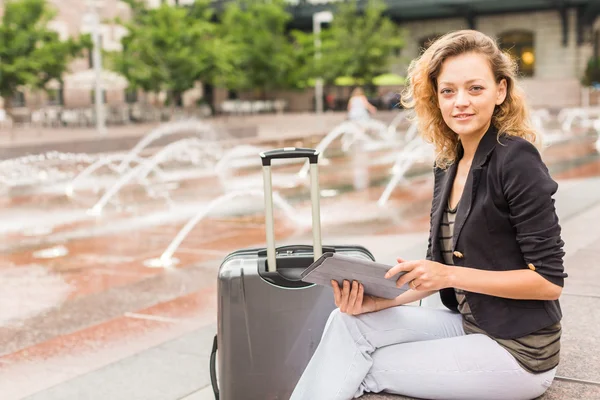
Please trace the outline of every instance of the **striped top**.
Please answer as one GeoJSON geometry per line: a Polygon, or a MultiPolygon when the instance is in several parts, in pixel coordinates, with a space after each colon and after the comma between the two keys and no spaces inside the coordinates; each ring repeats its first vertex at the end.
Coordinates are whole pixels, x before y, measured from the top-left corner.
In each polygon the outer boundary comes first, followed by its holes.
{"type": "MultiPolygon", "coordinates": [[[[464,291],[460,289],[455,289],[456,296],[458,303],[458,309],[463,317],[463,327],[466,334],[484,334],[494,340],[511,354],[523,368],[533,373],[541,373],[555,368],[559,362],[561,327],[560,322],[523,337],[512,339],[501,339],[492,337],[479,327],[472,314],[464,291]]],[[[447,265],[453,265],[453,244],[454,224],[457,208],[451,210],[448,205],[442,218],[440,243],[444,260],[447,265]]]]}

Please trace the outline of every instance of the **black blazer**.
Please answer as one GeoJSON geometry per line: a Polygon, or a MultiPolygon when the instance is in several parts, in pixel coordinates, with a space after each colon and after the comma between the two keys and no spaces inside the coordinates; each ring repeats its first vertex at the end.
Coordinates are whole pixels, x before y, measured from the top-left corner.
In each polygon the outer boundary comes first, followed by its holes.
{"type": "MultiPolygon", "coordinates": [[[[528,268],[538,273],[549,281],[562,287],[566,275],[563,268],[564,244],[561,238],[561,230],[552,197],[558,187],[557,183],[552,179],[536,148],[529,142],[521,138],[503,135],[498,138],[497,130],[492,126],[480,141],[469,172],[455,219],[453,242],[453,259],[455,266],[498,271],[515,270],[528,268]]],[[[559,301],[517,300],[469,292],[465,292],[474,318],[481,328],[494,337],[508,339],[520,337],[556,323],[562,318],[559,301]]],[[[444,264],[439,241],[440,225],[456,173],[457,166],[457,161],[447,169],[434,168],[435,180],[431,214],[430,234],[427,252],[427,258],[444,264]]],[[[458,306],[453,287],[440,290],[441,301],[448,308],[456,311],[458,306]]],[[[459,148],[459,158],[463,149],[459,148]]]]}

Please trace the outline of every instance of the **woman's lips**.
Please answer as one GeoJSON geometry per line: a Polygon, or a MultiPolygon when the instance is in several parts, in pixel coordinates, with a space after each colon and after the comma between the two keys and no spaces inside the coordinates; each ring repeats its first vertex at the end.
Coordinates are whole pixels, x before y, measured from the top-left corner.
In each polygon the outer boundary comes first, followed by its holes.
{"type": "Polygon", "coordinates": [[[460,113],[462,114],[457,114],[452,117],[459,121],[465,121],[471,119],[471,116],[472,118],[474,114],[460,113]]]}

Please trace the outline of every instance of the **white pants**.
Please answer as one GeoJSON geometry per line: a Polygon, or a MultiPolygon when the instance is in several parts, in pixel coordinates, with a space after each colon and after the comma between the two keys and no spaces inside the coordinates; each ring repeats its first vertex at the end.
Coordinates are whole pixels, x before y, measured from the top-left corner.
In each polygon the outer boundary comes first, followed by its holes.
{"type": "Polygon", "coordinates": [[[533,374],[523,369],[511,354],[487,336],[479,334],[465,335],[462,325],[462,316],[452,311],[410,306],[398,306],[374,313],[352,316],[342,313],[337,308],[330,316],[321,341],[291,396],[291,400],[344,400],[358,397],[367,392],[386,392],[424,399],[463,400],[530,400],[542,395],[552,383],[557,368],[541,374],[533,374]]]}

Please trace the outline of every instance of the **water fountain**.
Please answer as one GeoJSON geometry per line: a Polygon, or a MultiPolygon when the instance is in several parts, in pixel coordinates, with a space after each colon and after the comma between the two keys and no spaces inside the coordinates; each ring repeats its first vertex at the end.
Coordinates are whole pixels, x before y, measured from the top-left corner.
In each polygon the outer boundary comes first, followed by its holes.
{"type": "MultiPolygon", "coordinates": [[[[105,166],[109,168],[113,172],[119,176],[121,175],[117,165],[114,163],[122,161],[128,156],[121,154],[116,154],[114,155],[110,155],[99,159],[90,165],[82,171],[73,179],[67,185],[65,189],[65,194],[69,197],[73,197],[75,188],[79,184],[99,169],[105,166]]],[[[129,162],[134,162],[139,165],[145,162],[147,160],[136,155],[131,157],[129,162]]],[[[162,177],[163,171],[158,166],[154,166],[154,172],[160,177],[162,177]]],[[[96,181],[93,186],[96,192],[97,192],[99,188],[96,181]]]]}
{"type": "MultiPolygon", "coordinates": [[[[355,141],[360,140],[367,144],[374,142],[374,140],[361,129],[360,126],[353,122],[345,121],[331,130],[317,145],[316,149],[321,155],[321,163],[323,163],[324,151],[330,144],[340,137],[342,141],[342,151],[347,152],[355,141]]],[[[308,175],[309,167],[309,163],[307,160],[298,173],[299,178],[303,179],[308,175]]]]}
{"type": "MultiPolygon", "coordinates": [[[[178,233],[166,249],[159,258],[151,259],[144,262],[144,265],[153,268],[171,268],[178,264],[178,260],[172,256],[186,237],[197,224],[216,208],[236,198],[243,197],[243,198],[256,197],[264,198],[264,191],[260,190],[239,190],[241,191],[230,192],[219,197],[210,202],[207,206],[202,208],[193,218],[189,220],[183,228],[178,233]]],[[[311,226],[311,219],[304,220],[296,216],[294,210],[287,201],[285,201],[277,192],[273,192],[273,203],[283,210],[284,214],[298,226],[307,227],[311,226]]]]}
{"type": "Polygon", "coordinates": [[[256,161],[256,156],[267,149],[265,149],[250,145],[239,145],[225,152],[216,164],[214,169],[217,174],[224,174],[234,168],[245,168],[259,165],[256,161]],[[253,159],[249,159],[251,155],[253,159]]]}
{"type": "Polygon", "coordinates": [[[219,138],[217,131],[208,123],[195,119],[181,120],[160,125],[146,135],[126,154],[118,168],[121,173],[130,168],[130,162],[152,143],[157,140],[165,136],[188,132],[196,135],[200,135],[201,139],[216,141],[224,137],[219,138]]]}
{"type": "Polygon", "coordinates": [[[561,128],[563,132],[572,132],[573,126],[577,120],[579,123],[583,128],[588,128],[592,127],[593,123],[593,116],[598,116],[598,109],[590,108],[572,108],[562,110],[558,115],[558,120],[561,121],[561,128]]]}
{"type": "Polygon", "coordinates": [[[31,155],[5,160],[0,163],[0,182],[7,187],[15,187],[32,185],[36,185],[40,183],[53,184],[67,178],[72,177],[75,173],[76,166],[83,164],[90,164],[94,162],[96,158],[84,153],[67,153],[52,151],[42,154],[31,155]]]}
{"type": "MultiPolygon", "coordinates": [[[[92,215],[100,215],[103,209],[113,196],[114,196],[127,184],[136,179],[142,182],[143,185],[147,185],[146,177],[156,166],[165,161],[167,157],[179,151],[187,152],[195,148],[203,149],[210,148],[209,154],[216,159],[220,158],[220,153],[216,152],[212,146],[215,142],[208,142],[194,138],[179,140],[168,145],[136,167],[131,169],[126,173],[109,188],[102,197],[88,212],[92,215]]],[[[206,174],[212,174],[211,168],[203,171],[206,174]]],[[[130,155],[127,157],[133,159],[130,155]]]]}
{"type": "Polygon", "coordinates": [[[388,142],[396,140],[396,135],[389,136],[389,131],[388,126],[384,123],[376,119],[371,118],[367,119],[354,121],[357,125],[358,124],[363,131],[368,134],[373,132],[377,142],[382,141],[382,140],[388,142]]]}
{"type": "Polygon", "coordinates": [[[400,182],[406,181],[406,174],[413,165],[418,162],[423,161],[427,158],[431,158],[433,153],[430,145],[422,140],[420,137],[416,137],[411,141],[400,151],[392,168],[392,176],[384,191],[380,197],[377,203],[379,207],[385,206],[392,192],[400,182]]]}
{"type": "Polygon", "coordinates": [[[387,128],[387,136],[392,137],[393,137],[397,134],[398,130],[398,128],[403,122],[407,121],[410,114],[408,110],[401,110],[401,111],[397,113],[390,123],[387,128]]]}

